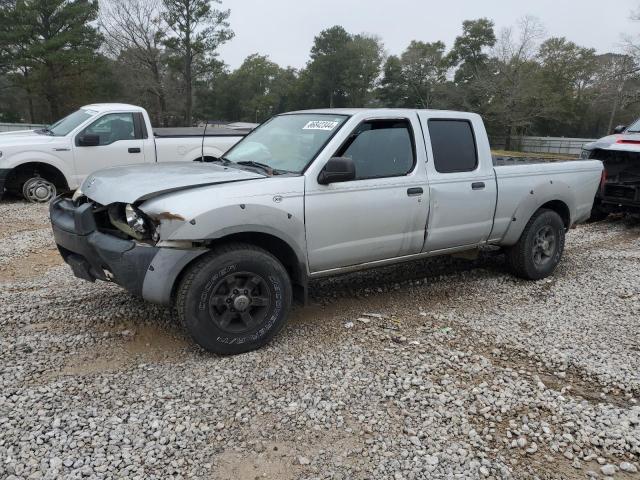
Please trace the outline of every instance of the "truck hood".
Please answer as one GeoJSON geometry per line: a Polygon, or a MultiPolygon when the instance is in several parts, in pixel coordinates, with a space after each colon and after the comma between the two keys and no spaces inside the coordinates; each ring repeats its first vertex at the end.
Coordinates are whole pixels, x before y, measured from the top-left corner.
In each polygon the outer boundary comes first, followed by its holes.
{"type": "Polygon", "coordinates": [[[148,199],[161,194],[195,187],[263,178],[267,176],[255,172],[209,163],[191,162],[173,162],[167,163],[136,165],[108,168],[91,174],[83,183],[81,187],[83,193],[89,198],[103,205],[107,205],[115,202],[132,203],[148,199]]]}
{"type": "Polygon", "coordinates": [[[27,147],[37,145],[47,145],[53,143],[66,143],[65,137],[58,137],[47,135],[39,134],[32,130],[27,131],[7,132],[0,133],[0,149],[3,147],[13,147],[11,146],[27,147]]]}
{"type": "Polygon", "coordinates": [[[606,150],[627,151],[640,152],[640,133],[624,133],[622,134],[617,134],[611,135],[601,138],[596,141],[584,145],[583,148],[587,150],[601,149],[606,150]]]}

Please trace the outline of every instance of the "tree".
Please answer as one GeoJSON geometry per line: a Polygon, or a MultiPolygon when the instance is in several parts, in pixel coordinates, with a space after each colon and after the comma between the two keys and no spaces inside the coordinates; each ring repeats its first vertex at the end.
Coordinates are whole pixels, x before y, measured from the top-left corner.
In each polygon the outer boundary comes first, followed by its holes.
{"type": "Polygon", "coordinates": [[[312,106],[344,107],[349,106],[364,106],[371,97],[375,82],[379,74],[383,56],[383,48],[379,38],[365,35],[351,35],[342,26],[335,26],[321,32],[315,37],[306,71],[302,76],[303,80],[308,81],[312,106]]]}
{"type": "Polygon", "coordinates": [[[164,43],[170,51],[170,65],[181,74],[184,87],[184,123],[191,126],[193,119],[193,91],[194,83],[203,77],[216,61],[216,51],[219,46],[233,37],[233,33],[229,26],[230,11],[214,9],[211,5],[220,4],[220,0],[162,0],[166,9],[164,18],[172,35],[164,43]]]}
{"type": "Polygon", "coordinates": [[[610,133],[615,125],[623,124],[627,125],[637,117],[637,106],[640,102],[640,73],[637,69],[638,65],[632,55],[608,53],[596,56],[594,68],[595,72],[587,110],[582,114],[584,135],[588,137],[599,137],[610,133]]]}
{"type": "Polygon", "coordinates": [[[377,95],[383,106],[390,107],[403,107],[407,106],[408,94],[406,85],[403,76],[402,63],[399,57],[391,54],[386,60],[383,68],[382,77],[377,95]]]}
{"type": "Polygon", "coordinates": [[[132,73],[127,79],[138,93],[138,98],[146,93],[151,94],[155,99],[149,110],[154,113],[156,124],[166,126],[167,98],[165,79],[165,63],[163,43],[166,39],[167,26],[163,19],[160,0],[102,0],[99,25],[104,33],[106,49],[118,62],[122,67],[130,69],[132,73]]]}
{"type": "Polygon", "coordinates": [[[0,74],[5,73],[9,70],[12,56],[15,45],[7,39],[7,34],[10,30],[12,20],[12,16],[11,14],[15,7],[15,2],[11,0],[0,0],[0,32],[4,32],[4,34],[0,33],[0,74]]]}
{"type": "MultiPolygon", "coordinates": [[[[623,45],[624,49],[627,54],[635,59],[636,66],[630,71],[625,73],[634,73],[640,69],[640,39],[637,34],[635,36],[628,33],[622,34],[623,45]]],[[[640,22],[640,6],[637,9],[631,12],[630,19],[635,22],[640,22]]]]}
{"type": "Polygon", "coordinates": [[[383,47],[379,38],[362,34],[351,36],[351,40],[347,46],[347,56],[348,60],[345,73],[345,81],[344,90],[350,106],[362,107],[367,105],[372,96],[374,86],[379,74],[383,56],[383,47]]]}
{"type": "Polygon", "coordinates": [[[455,78],[456,83],[465,83],[479,77],[484,71],[490,56],[486,53],[487,49],[494,46],[496,42],[496,37],[494,31],[494,24],[491,20],[484,18],[474,20],[467,20],[463,22],[463,32],[461,36],[456,37],[454,44],[449,56],[451,66],[457,67],[455,78]]]}
{"type": "Polygon", "coordinates": [[[445,44],[441,42],[426,43],[418,41],[412,41],[401,57],[402,78],[407,88],[409,106],[424,108],[432,108],[433,106],[436,88],[445,82],[448,66],[445,60],[445,44]]]}
{"type": "Polygon", "coordinates": [[[449,62],[445,54],[445,44],[440,42],[427,43],[413,40],[400,57],[390,56],[384,66],[381,87],[378,92],[384,104],[393,107],[420,108],[433,108],[436,103],[436,98],[442,91],[447,81],[447,73],[449,69],[449,62]]]}
{"type": "Polygon", "coordinates": [[[454,83],[457,94],[452,100],[451,108],[467,110],[485,114],[492,95],[487,89],[487,79],[491,77],[489,49],[495,45],[496,39],[492,21],[482,18],[475,20],[468,20],[463,22],[463,33],[455,39],[454,45],[448,55],[450,67],[455,68],[454,83]]]}
{"type": "Polygon", "coordinates": [[[488,68],[481,73],[477,81],[484,92],[484,97],[489,99],[484,112],[491,126],[504,133],[506,150],[511,149],[511,139],[514,134],[522,135],[529,130],[536,120],[548,115],[548,103],[545,96],[541,93],[539,67],[535,60],[538,42],[544,36],[544,29],[536,17],[523,17],[518,23],[518,29],[506,28],[502,30],[494,46],[488,68]]]}
{"type": "Polygon", "coordinates": [[[213,115],[228,120],[233,120],[255,122],[261,122],[273,115],[284,111],[287,107],[289,90],[296,79],[294,70],[282,68],[265,56],[254,54],[247,57],[239,68],[231,73],[226,73],[214,80],[215,84],[213,98],[208,98],[209,108],[205,111],[209,116],[213,115]]]}
{"type": "Polygon", "coordinates": [[[307,66],[312,83],[311,90],[311,96],[318,106],[327,106],[331,108],[335,106],[346,106],[346,93],[345,89],[346,75],[349,65],[348,45],[351,41],[351,35],[341,26],[334,26],[321,32],[314,40],[314,44],[311,50],[310,60],[307,66]]]}
{"type": "Polygon", "coordinates": [[[581,47],[563,37],[547,39],[540,47],[538,55],[541,71],[540,86],[544,89],[546,101],[551,113],[544,122],[544,127],[549,132],[556,130],[566,131],[569,135],[575,134],[583,129],[579,124],[591,102],[593,93],[590,88],[595,80],[597,64],[595,50],[581,47]]]}
{"type": "Polygon", "coordinates": [[[101,37],[92,23],[97,19],[98,5],[96,1],[86,0],[18,0],[15,4],[3,9],[4,27],[0,31],[0,45],[4,45],[3,49],[8,60],[9,70],[17,77],[31,98],[34,93],[41,93],[46,99],[49,106],[49,119],[58,118],[69,95],[65,89],[68,82],[78,78],[95,66],[101,37]]]}

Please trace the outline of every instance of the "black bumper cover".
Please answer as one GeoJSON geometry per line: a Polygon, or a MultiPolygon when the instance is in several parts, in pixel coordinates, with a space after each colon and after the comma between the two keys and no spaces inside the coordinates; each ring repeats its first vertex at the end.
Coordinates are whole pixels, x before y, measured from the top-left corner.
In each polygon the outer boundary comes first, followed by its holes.
{"type": "Polygon", "coordinates": [[[6,181],[11,171],[11,169],[0,169],[0,198],[2,198],[3,194],[4,194],[6,181]]]}
{"type": "Polygon", "coordinates": [[[76,207],[67,195],[61,195],[50,203],[50,215],[55,241],[64,260],[72,269],[76,277],[92,282],[96,280],[113,281],[133,294],[141,296],[145,275],[154,257],[158,251],[157,247],[145,246],[98,231],[94,215],[92,204],[86,203],[76,207]]]}

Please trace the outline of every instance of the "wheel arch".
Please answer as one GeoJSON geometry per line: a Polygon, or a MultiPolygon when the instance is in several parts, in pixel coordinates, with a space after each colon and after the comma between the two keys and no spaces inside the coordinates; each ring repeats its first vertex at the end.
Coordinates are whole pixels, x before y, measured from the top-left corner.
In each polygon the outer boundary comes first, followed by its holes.
{"type": "Polygon", "coordinates": [[[280,261],[290,276],[293,288],[294,299],[302,303],[306,303],[308,278],[305,262],[288,242],[273,234],[261,231],[244,231],[232,233],[206,241],[206,247],[192,252],[184,260],[178,264],[178,268],[173,273],[166,271],[168,277],[164,286],[153,284],[145,285],[143,296],[149,300],[158,303],[168,304],[173,302],[179,285],[191,266],[204,254],[216,247],[229,243],[245,243],[259,247],[270,253],[280,261]]]}
{"type": "Polygon", "coordinates": [[[519,205],[512,216],[512,220],[500,244],[504,246],[509,246],[513,245],[518,241],[530,219],[541,209],[547,209],[558,213],[562,220],[566,230],[572,227],[574,219],[571,214],[571,209],[567,200],[554,196],[550,196],[535,203],[535,199],[530,197],[524,202],[519,205]]]}
{"type": "Polygon", "coordinates": [[[13,190],[19,187],[23,180],[30,176],[36,174],[54,183],[58,189],[63,190],[69,189],[69,184],[66,176],[60,169],[55,166],[48,163],[37,161],[29,161],[14,166],[8,176],[6,181],[7,189],[13,190]]]}
{"type": "Polygon", "coordinates": [[[232,242],[236,242],[245,243],[257,246],[269,252],[281,262],[289,274],[293,283],[305,284],[307,279],[306,268],[306,263],[299,256],[294,249],[289,243],[278,236],[271,233],[260,231],[248,231],[232,233],[210,241],[209,248],[219,245],[232,242]]]}
{"type": "Polygon", "coordinates": [[[571,213],[568,205],[564,201],[560,200],[552,200],[545,203],[538,208],[531,216],[532,216],[538,211],[542,209],[546,209],[554,211],[560,216],[567,231],[571,226],[571,213]]]}

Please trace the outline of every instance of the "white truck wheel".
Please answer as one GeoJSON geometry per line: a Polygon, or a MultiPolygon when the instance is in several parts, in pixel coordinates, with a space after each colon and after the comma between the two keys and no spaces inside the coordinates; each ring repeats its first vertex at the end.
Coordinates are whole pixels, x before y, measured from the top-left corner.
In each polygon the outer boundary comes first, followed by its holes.
{"type": "Polygon", "coordinates": [[[55,184],[45,178],[39,177],[32,177],[25,182],[22,189],[22,194],[26,200],[32,203],[47,203],[57,196],[57,190],[55,184]]]}

